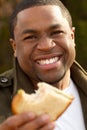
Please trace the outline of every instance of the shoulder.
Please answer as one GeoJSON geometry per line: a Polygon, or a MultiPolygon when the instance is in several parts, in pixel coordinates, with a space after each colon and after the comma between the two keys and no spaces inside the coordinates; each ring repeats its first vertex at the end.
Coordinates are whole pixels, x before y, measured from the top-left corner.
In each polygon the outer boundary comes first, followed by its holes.
{"type": "Polygon", "coordinates": [[[4,121],[11,113],[11,106],[10,108],[12,98],[13,88],[13,74],[14,74],[13,70],[9,70],[1,74],[0,75],[0,123],[4,121]]]}
{"type": "Polygon", "coordinates": [[[1,74],[0,75],[0,88],[3,87],[5,87],[12,86],[13,76],[14,75],[13,72],[14,74],[13,69],[11,69],[1,74]]]}
{"type": "Polygon", "coordinates": [[[84,94],[85,92],[87,96],[87,72],[75,61],[72,66],[71,69],[71,77],[75,83],[78,87],[80,89],[84,91],[84,94]]]}
{"type": "Polygon", "coordinates": [[[71,69],[72,74],[76,74],[73,76],[77,75],[82,78],[86,80],[86,84],[87,82],[87,72],[82,68],[80,64],[75,61],[72,66],[71,69]]]}

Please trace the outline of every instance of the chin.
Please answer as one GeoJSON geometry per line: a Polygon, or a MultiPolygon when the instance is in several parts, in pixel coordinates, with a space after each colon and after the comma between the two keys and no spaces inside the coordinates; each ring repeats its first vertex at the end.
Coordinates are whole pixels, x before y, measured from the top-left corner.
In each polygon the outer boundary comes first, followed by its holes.
{"type": "Polygon", "coordinates": [[[64,77],[66,72],[61,72],[61,74],[57,73],[55,75],[49,76],[49,75],[44,77],[43,75],[43,77],[39,76],[38,77],[39,82],[45,82],[51,84],[55,84],[61,81],[64,77]]]}

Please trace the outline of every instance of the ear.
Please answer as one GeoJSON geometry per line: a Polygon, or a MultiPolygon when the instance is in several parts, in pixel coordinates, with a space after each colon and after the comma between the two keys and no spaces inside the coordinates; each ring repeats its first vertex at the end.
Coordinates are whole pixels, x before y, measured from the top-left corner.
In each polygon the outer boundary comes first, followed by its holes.
{"type": "Polygon", "coordinates": [[[72,30],[71,36],[74,44],[74,46],[76,46],[75,41],[75,27],[72,27],[71,31],[72,30]]]}
{"type": "Polygon", "coordinates": [[[9,40],[11,45],[13,49],[14,55],[15,58],[16,56],[16,44],[14,40],[15,39],[10,38],[10,40],[9,40]]]}

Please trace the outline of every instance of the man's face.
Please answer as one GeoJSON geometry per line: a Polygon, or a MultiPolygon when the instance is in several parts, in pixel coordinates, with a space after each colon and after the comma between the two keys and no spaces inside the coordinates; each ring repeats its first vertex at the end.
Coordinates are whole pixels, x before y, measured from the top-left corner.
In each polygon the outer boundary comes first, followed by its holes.
{"type": "Polygon", "coordinates": [[[58,6],[48,5],[46,6],[38,6],[26,9],[20,12],[17,16],[17,22],[14,31],[14,37],[15,37],[12,43],[13,44],[14,52],[15,57],[17,57],[19,64],[23,71],[32,79],[38,81],[42,81],[50,83],[57,82],[64,77],[65,74],[68,70],[72,64],[74,60],[75,56],[75,50],[74,45],[75,47],[74,40],[74,29],[69,27],[69,25],[67,21],[62,15],[60,10],[58,6]]]}

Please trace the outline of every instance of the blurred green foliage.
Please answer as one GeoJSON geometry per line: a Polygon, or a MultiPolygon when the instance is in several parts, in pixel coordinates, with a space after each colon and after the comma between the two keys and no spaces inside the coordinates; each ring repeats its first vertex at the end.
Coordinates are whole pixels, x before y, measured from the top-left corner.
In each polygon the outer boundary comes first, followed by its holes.
{"type": "Polygon", "coordinates": [[[61,1],[66,1],[66,5],[68,8],[72,16],[73,22],[74,27],[75,25],[76,30],[75,35],[76,51],[76,60],[81,64],[83,68],[87,71],[87,0],[79,0],[81,1],[77,0],[63,0],[61,1]]]}
{"type": "Polygon", "coordinates": [[[86,70],[87,72],[87,35],[86,37],[87,33],[87,21],[82,20],[78,20],[80,21],[77,23],[76,39],[76,45],[77,55],[77,59],[86,70]]]}
{"type": "MultiPolygon", "coordinates": [[[[87,33],[87,0],[61,0],[66,6],[69,10],[72,16],[73,22],[74,27],[75,25],[76,30],[75,34],[76,52],[77,52],[76,59],[83,67],[87,72],[87,35],[86,37],[87,33]]],[[[13,57],[13,53],[10,45],[9,38],[10,38],[9,31],[9,23],[8,25],[9,16],[13,10],[15,6],[19,1],[20,0],[0,0],[0,73],[12,67],[13,57]]]]}

